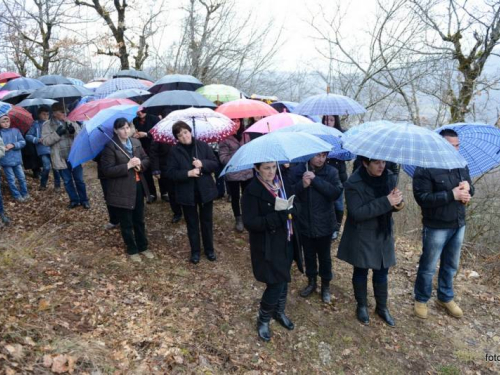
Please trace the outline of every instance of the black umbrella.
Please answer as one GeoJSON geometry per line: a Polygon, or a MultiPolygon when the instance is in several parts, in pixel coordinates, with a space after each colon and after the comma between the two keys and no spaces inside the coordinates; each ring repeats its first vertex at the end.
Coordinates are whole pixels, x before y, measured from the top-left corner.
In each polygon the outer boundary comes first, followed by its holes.
{"type": "Polygon", "coordinates": [[[62,84],[69,85],[73,85],[73,83],[68,79],[67,78],[60,75],[44,75],[46,76],[42,76],[38,79],[46,85],[55,85],[62,84]]]}
{"type": "Polygon", "coordinates": [[[122,90],[119,90],[107,96],[106,97],[106,98],[111,99],[111,98],[118,99],[129,99],[134,101],[138,103],[141,103],[148,99],[152,94],[149,91],[140,89],[126,89],[122,90]]]}
{"type": "Polygon", "coordinates": [[[71,110],[83,96],[90,96],[94,94],[92,91],[80,86],[68,85],[62,84],[48,86],[38,89],[29,96],[28,99],[52,99],[63,103],[67,108],[71,110]]]}
{"type": "Polygon", "coordinates": [[[2,99],[3,102],[6,102],[15,105],[20,102],[22,101],[35,91],[35,89],[31,89],[27,90],[21,89],[23,90],[16,90],[12,91],[5,95],[2,99]]]}
{"type": "Polygon", "coordinates": [[[155,95],[142,104],[143,106],[148,113],[159,115],[165,110],[169,111],[188,108],[191,107],[197,107],[216,108],[216,105],[201,95],[192,91],[175,90],[171,91],[166,91],[155,95]]]}
{"type": "Polygon", "coordinates": [[[154,82],[154,78],[142,71],[138,70],[122,70],[118,72],[111,78],[121,78],[125,77],[139,79],[147,80],[153,82],[154,82]]]}
{"type": "Polygon", "coordinates": [[[202,82],[196,78],[190,75],[172,74],[174,75],[167,75],[156,81],[154,85],[147,90],[155,94],[165,91],[174,90],[181,90],[194,91],[203,86],[202,82]]]}

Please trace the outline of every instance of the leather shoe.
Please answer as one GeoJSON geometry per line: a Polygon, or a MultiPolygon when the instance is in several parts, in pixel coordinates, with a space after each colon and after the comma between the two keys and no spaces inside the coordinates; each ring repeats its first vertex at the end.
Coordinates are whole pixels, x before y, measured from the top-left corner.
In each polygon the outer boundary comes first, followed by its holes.
{"type": "Polygon", "coordinates": [[[200,255],[199,253],[195,253],[191,255],[190,262],[194,264],[198,264],[200,260],[200,255]]]}
{"type": "Polygon", "coordinates": [[[174,215],[171,221],[171,223],[173,223],[174,224],[179,222],[180,220],[181,222],[182,216],[183,215],[174,215]]]}
{"type": "Polygon", "coordinates": [[[216,259],[216,257],[215,252],[209,252],[211,253],[206,253],[206,256],[209,261],[215,261],[216,259]]]}

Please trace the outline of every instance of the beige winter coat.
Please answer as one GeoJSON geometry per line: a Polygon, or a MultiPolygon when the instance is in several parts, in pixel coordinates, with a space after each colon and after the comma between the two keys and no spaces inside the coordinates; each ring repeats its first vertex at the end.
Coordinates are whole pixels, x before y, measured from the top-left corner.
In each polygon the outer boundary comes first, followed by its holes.
{"type": "Polygon", "coordinates": [[[77,123],[66,120],[66,123],[71,123],[75,129],[75,133],[71,135],[68,132],[60,137],[56,132],[57,126],[64,124],[56,119],[52,119],[45,122],[42,126],[42,144],[51,147],[51,155],[52,167],[57,170],[67,169],[68,167],[66,162],[69,156],[70,150],[74,139],[81,129],[77,123]]]}

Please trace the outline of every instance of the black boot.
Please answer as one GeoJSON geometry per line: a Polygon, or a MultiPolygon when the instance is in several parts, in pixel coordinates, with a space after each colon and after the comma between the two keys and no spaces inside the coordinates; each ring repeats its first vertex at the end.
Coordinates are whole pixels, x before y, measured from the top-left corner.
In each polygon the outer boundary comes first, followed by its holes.
{"type": "Polygon", "coordinates": [[[354,290],[355,298],[357,302],[356,314],[357,318],[361,323],[365,324],[369,324],[369,318],[367,306],[367,282],[366,280],[360,283],[358,282],[353,282],[353,286],[354,290]]]}
{"type": "Polygon", "coordinates": [[[271,338],[271,334],[269,326],[270,321],[273,313],[275,309],[275,305],[269,305],[261,300],[259,314],[257,321],[257,328],[258,336],[264,341],[268,342],[271,338]]]}
{"type": "Polygon", "coordinates": [[[300,293],[301,296],[303,297],[307,297],[313,293],[315,290],[316,292],[317,284],[316,277],[309,277],[308,280],[308,284],[300,293]]]}
{"type": "Polygon", "coordinates": [[[329,285],[330,282],[331,281],[322,279],[321,287],[321,291],[322,301],[325,303],[330,304],[331,302],[331,295],[329,285]]]}
{"type": "Polygon", "coordinates": [[[376,301],[376,312],[382,319],[387,324],[391,327],[395,327],[395,323],[394,320],[390,314],[387,307],[388,291],[388,283],[383,284],[373,284],[374,294],[376,301]]]}
{"type": "Polygon", "coordinates": [[[193,252],[191,253],[190,262],[194,264],[198,264],[200,260],[200,253],[198,252],[193,252]]]}
{"type": "Polygon", "coordinates": [[[293,330],[294,328],[294,324],[290,320],[285,314],[286,301],[287,297],[288,284],[287,284],[279,298],[277,306],[273,316],[276,321],[285,328],[289,330],[293,330]]]}

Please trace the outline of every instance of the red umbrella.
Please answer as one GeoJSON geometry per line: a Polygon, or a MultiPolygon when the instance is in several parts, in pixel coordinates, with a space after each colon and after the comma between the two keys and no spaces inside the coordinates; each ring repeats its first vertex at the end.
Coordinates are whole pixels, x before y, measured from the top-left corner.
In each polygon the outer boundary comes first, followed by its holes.
{"type": "Polygon", "coordinates": [[[72,121],[86,121],[90,119],[102,110],[111,107],[118,105],[136,105],[136,103],[129,99],[100,99],[98,100],[92,101],[84,104],[75,109],[68,115],[68,119],[72,121]]]}
{"type": "Polygon", "coordinates": [[[13,106],[8,113],[10,120],[12,128],[16,128],[20,130],[23,135],[29,130],[34,121],[34,120],[30,112],[25,109],[21,107],[13,106]]]}
{"type": "Polygon", "coordinates": [[[239,99],[237,100],[231,101],[223,104],[216,109],[216,112],[219,112],[232,119],[237,118],[245,118],[259,116],[266,116],[273,115],[278,113],[274,108],[267,104],[261,101],[248,99],[239,99]]]}
{"type": "Polygon", "coordinates": [[[17,73],[13,72],[4,72],[0,73],[0,83],[4,83],[9,81],[9,80],[22,77],[22,76],[17,73]]]}

